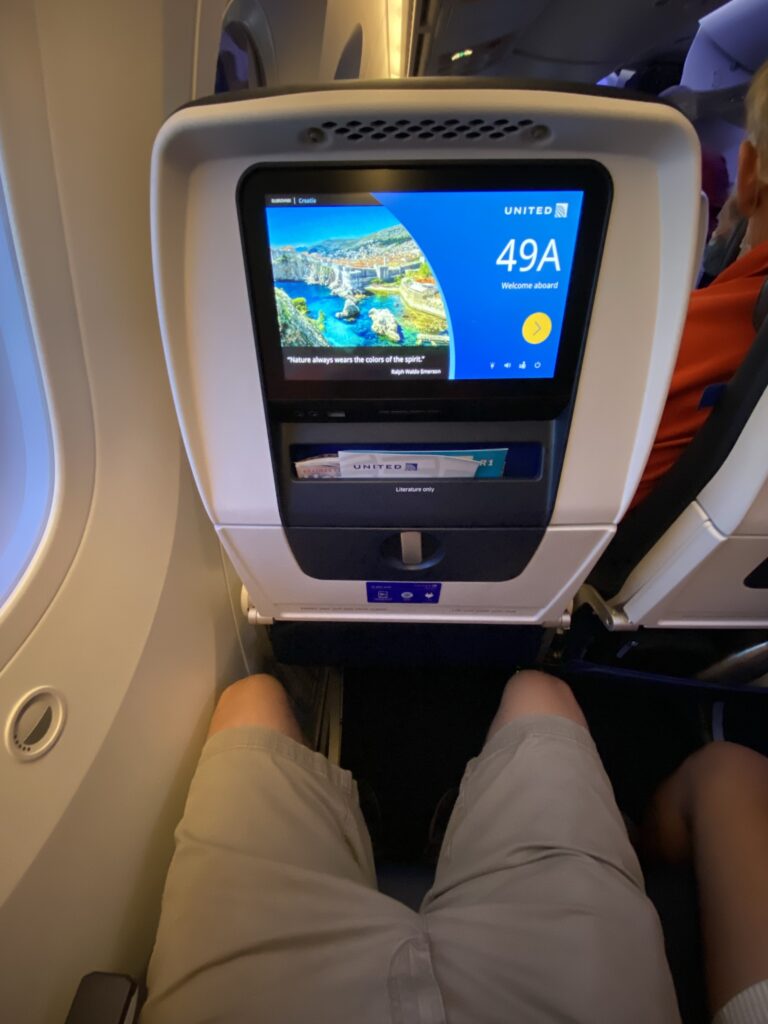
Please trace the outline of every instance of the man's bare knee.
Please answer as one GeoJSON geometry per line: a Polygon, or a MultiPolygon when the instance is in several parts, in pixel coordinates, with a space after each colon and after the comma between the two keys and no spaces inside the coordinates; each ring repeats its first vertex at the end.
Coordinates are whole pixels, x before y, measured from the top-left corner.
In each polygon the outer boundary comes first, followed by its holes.
{"type": "Polygon", "coordinates": [[[293,714],[288,696],[281,683],[271,675],[259,674],[241,679],[225,689],[221,695],[213,714],[208,734],[210,736],[225,729],[246,726],[259,726],[280,732],[298,741],[303,742],[301,731],[293,714]]]}
{"type": "Polygon", "coordinates": [[[720,799],[728,806],[735,792],[742,795],[754,793],[764,800],[768,798],[768,758],[749,748],[725,741],[711,742],[690,756],[678,771],[691,797],[704,805],[720,799]]]}
{"type": "Polygon", "coordinates": [[[703,746],[689,756],[661,785],[651,800],[643,827],[645,852],[652,859],[680,862],[691,858],[693,830],[702,823],[728,823],[731,829],[736,821],[762,814],[768,814],[768,759],[751,749],[725,741],[716,741],[703,746]]]}
{"type": "Polygon", "coordinates": [[[720,774],[724,772],[745,773],[760,772],[768,769],[768,759],[750,748],[737,743],[726,741],[714,741],[707,744],[689,757],[691,763],[713,773],[720,774]]]}
{"type": "Polygon", "coordinates": [[[569,686],[561,680],[546,673],[534,670],[526,670],[516,674],[507,683],[501,699],[500,705],[489,732],[489,738],[502,727],[515,719],[532,715],[551,715],[565,718],[587,727],[586,720],[569,686]]]}

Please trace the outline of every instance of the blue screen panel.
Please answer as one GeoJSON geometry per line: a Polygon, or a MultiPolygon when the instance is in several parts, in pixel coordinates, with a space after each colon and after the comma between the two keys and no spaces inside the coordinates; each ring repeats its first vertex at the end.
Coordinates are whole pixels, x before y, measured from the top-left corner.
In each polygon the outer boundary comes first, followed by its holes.
{"type": "Polygon", "coordinates": [[[361,193],[341,196],[307,195],[266,196],[266,215],[285,379],[301,380],[326,367],[329,380],[480,380],[547,379],[554,377],[583,202],[582,190],[547,191],[466,191],[361,193]]]}

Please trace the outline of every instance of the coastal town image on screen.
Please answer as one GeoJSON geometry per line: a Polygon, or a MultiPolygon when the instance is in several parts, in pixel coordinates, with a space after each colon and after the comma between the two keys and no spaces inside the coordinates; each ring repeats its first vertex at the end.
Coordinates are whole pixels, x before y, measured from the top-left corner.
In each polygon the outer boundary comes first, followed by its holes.
{"type": "Polygon", "coordinates": [[[278,324],[282,348],[313,348],[375,346],[448,347],[450,340],[446,313],[440,290],[426,258],[410,234],[385,207],[376,205],[267,209],[278,324]]]}

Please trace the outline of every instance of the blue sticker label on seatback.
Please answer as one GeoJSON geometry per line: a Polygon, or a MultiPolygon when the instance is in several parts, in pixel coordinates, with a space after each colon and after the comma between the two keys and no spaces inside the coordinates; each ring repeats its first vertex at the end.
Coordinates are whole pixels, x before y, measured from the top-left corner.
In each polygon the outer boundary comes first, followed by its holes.
{"type": "Polygon", "coordinates": [[[383,603],[390,604],[394,603],[413,604],[438,604],[440,596],[441,588],[441,583],[405,582],[367,582],[367,603],[383,603]]]}

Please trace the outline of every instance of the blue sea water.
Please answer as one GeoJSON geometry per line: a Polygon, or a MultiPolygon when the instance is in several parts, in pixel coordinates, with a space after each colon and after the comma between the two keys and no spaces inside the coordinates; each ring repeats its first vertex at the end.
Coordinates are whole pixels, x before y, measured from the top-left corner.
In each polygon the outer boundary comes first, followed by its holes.
{"type": "Polygon", "coordinates": [[[291,299],[301,297],[306,298],[309,316],[315,319],[321,310],[325,313],[326,321],[325,337],[332,346],[344,347],[381,345],[389,343],[372,331],[369,313],[372,308],[387,308],[393,313],[402,329],[404,345],[416,344],[418,331],[404,322],[405,305],[398,295],[372,295],[357,302],[361,315],[353,322],[341,321],[334,315],[343,310],[345,300],[332,294],[326,286],[294,281],[277,281],[276,286],[284,290],[291,299]]]}

